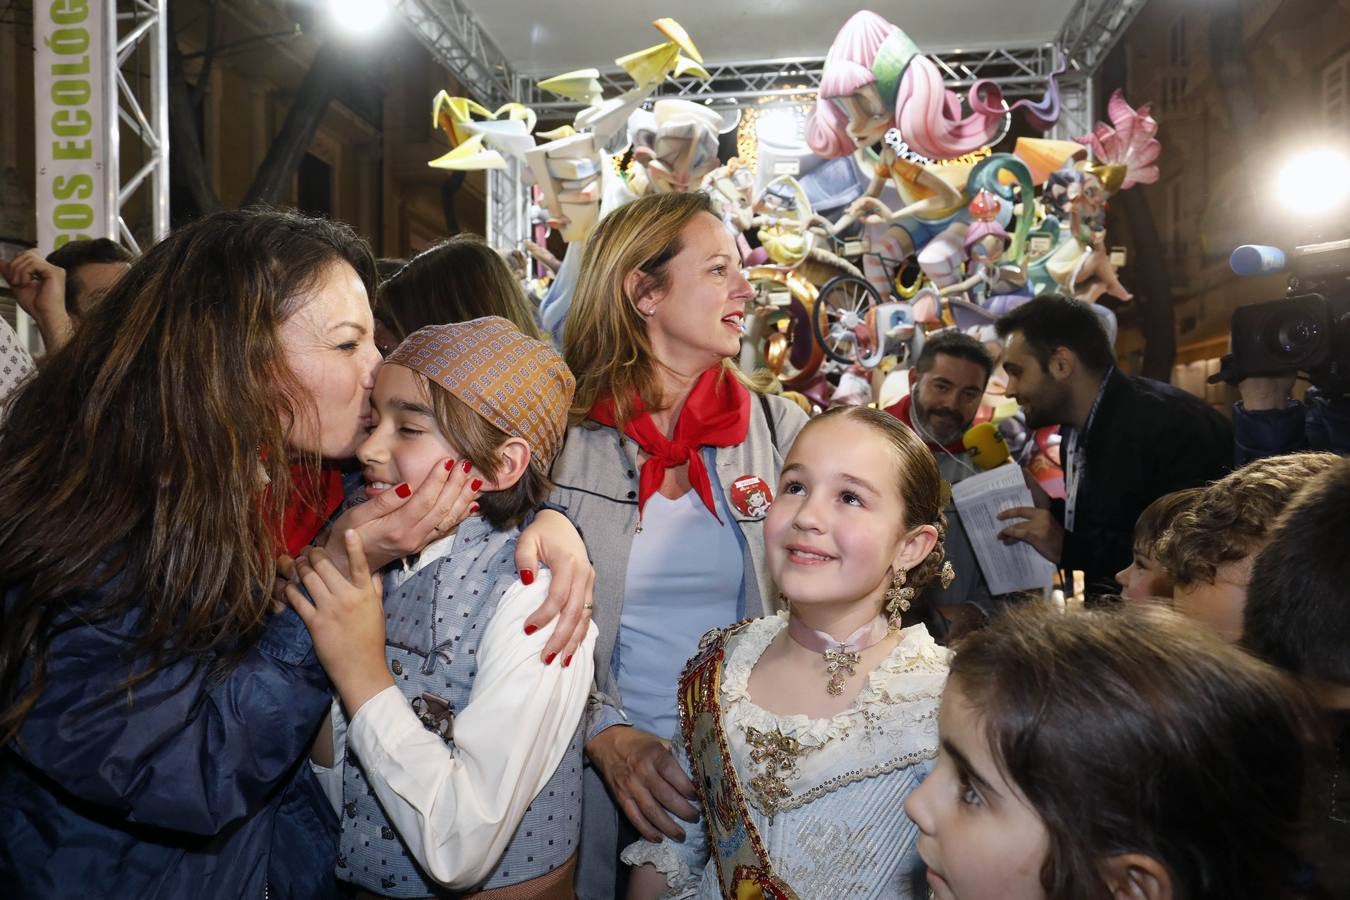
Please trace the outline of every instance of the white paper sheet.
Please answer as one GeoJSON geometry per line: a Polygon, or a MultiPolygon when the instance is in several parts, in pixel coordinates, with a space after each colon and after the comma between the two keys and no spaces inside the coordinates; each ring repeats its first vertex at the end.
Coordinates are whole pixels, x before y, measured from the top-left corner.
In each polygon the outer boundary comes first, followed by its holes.
{"type": "Polygon", "coordinates": [[[953,500],[991,593],[995,595],[1018,591],[1046,588],[1051,585],[1057,566],[1042,556],[1029,544],[1021,541],[1005,545],[998,537],[999,532],[1019,520],[998,520],[998,513],[1010,508],[1034,506],[1033,498],[1024,480],[1020,466],[1009,463],[967,478],[952,486],[953,500]]]}

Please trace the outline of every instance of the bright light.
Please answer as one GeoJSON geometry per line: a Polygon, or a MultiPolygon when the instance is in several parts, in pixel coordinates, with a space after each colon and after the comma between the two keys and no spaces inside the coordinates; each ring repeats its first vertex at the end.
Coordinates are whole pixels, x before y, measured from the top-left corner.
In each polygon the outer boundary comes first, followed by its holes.
{"type": "Polygon", "coordinates": [[[804,144],[804,117],[796,107],[776,106],[761,111],[757,119],[756,127],[759,140],[783,148],[801,148],[804,144]]]}
{"type": "Polygon", "coordinates": [[[1291,212],[1306,215],[1319,215],[1340,207],[1350,196],[1350,157],[1339,151],[1328,149],[1317,149],[1290,158],[1277,175],[1276,188],[1279,202],[1291,212]]]}
{"type": "Polygon", "coordinates": [[[353,34],[364,34],[378,29],[389,14],[389,6],[387,0],[328,0],[329,12],[334,22],[342,29],[353,34]]]}

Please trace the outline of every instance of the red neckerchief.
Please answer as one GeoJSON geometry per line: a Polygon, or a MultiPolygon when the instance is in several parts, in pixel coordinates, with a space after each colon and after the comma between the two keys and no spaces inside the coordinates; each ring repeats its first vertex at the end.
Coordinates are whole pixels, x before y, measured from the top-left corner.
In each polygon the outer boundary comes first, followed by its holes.
{"type": "Polygon", "coordinates": [[[293,557],[311,543],[341,504],[344,496],[342,474],[336,467],[325,464],[312,478],[302,466],[292,466],[290,471],[293,488],[284,510],[279,543],[283,545],[287,554],[293,557]]]}
{"type": "MultiPolygon", "coordinates": [[[[751,404],[749,390],[732,376],[724,376],[720,365],[704,372],[696,382],[677,421],[672,439],[667,439],[655,425],[638,398],[634,398],[634,416],[622,430],[649,456],[641,468],[638,497],[639,521],[648,498],[659,489],[667,469],[687,464],[690,484],[719,522],[708,474],[700,452],[703,446],[725,447],[744,443],[748,431],[751,404]]],[[[588,414],[589,419],[617,428],[612,399],[607,397],[596,402],[588,414]]]]}
{"type": "Polygon", "coordinates": [[[937,444],[929,440],[919,429],[915,428],[912,418],[912,394],[904,397],[895,404],[886,408],[885,411],[898,419],[920,437],[930,449],[941,447],[951,453],[958,454],[964,453],[966,449],[963,442],[963,438],[959,437],[955,440],[944,445],[937,444]]]}

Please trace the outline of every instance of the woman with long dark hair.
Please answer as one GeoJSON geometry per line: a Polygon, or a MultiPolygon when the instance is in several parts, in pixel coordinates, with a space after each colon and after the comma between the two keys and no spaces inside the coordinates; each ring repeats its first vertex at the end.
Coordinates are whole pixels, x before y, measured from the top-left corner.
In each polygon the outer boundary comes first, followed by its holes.
{"type": "MultiPolygon", "coordinates": [[[[14,397],[0,432],[0,592],[0,808],[0,881],[18,896],[214,897],[323,895],[334,864],[336,823],[304,759],[332,696],[307,632],[294,612],[272,612],[278,558],[311,544],[344,495],[339,461],[349,458],[370,424],[370,388],[379,361],[368,297],[374,288],[375,264],[365,243],[344,226],[281,212],[230,210],[186,226],[149,251],[92,311],[67,347],[14,397]]],[[[418,548],[465,515],[472,500],[467,473],[448,462],[414,494],[406,488],[343,514],[333,529],[337,544],[355,527],[377,566],[418,548]]],[[[569,608],[558,628],[563,633],[586,616],[569,608]]]]}

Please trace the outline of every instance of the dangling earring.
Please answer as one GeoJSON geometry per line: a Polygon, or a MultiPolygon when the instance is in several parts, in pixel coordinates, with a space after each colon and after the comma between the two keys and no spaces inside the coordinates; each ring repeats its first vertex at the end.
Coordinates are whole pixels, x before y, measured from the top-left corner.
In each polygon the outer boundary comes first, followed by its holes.
{"type": "Polygon", "coordinates": [[[902,613],[909,610],[916,593],[915,589],[910,586],[906,586],[907,574],[905,570],[897,570],[888,589],[885,594],[885,608],[888,618],[894,621],[899,619],[902,613]]]}

